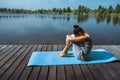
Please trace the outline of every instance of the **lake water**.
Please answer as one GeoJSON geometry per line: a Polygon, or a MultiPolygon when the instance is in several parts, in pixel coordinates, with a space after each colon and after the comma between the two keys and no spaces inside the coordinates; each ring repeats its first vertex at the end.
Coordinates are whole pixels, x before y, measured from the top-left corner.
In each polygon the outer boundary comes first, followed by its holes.
{"type": "Polygon", "coordinates": [[[93,44],[98,45],[109,45],[107,44],[113,45],[117,44],[116,45],[120,44],[120,17],[109,17],[111,16],[106,17],[102,17],[86,16],[79,16],[75,15],[59,14],[0,14],[0,44],[65,44],[65,36],[68,34],[72,34],[73,29],[73,25],[76,24],[80,25],[82,28],[92,36],[93,44]]]}

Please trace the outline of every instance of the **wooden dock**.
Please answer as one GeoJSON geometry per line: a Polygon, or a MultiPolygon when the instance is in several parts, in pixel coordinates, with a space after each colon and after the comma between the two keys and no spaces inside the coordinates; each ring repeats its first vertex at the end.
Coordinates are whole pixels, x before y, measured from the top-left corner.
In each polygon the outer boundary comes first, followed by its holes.
{"type": "MultiPolygon", "coordinates": [[[[0,45],[0,80],[120,80],[120,62],[115,62],[102,64],[98,64],[82,65],[70,65],[54,66],[50,66],[28,67],[26,66],[31,55],[33,51],[55,51],[62,50],[64,46],[65,45],[0,45]]],[[[111,52],[111,53],[119,58],[120,58],[120,45],[95,45],[94,44],[93,49],[103,48],[111,52]]]]}

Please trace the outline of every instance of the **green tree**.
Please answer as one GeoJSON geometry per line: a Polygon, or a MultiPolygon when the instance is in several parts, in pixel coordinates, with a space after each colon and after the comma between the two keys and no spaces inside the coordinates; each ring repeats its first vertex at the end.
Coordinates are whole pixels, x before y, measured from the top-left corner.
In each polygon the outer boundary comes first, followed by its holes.
{"type": "Polygon", "coordinates": [[[104,16],[105,14],[105,8],[100,5],[98,8],[97,13],[99,16],[104,16]]]}
{"type": "Polygon", "coordinates": [[[120,4],[118,4],[115,8],[115,13],[120,13],[120,4]]]}
{"type": "Polygon", "coordinates": [[[63,13],[66,13],[67,12],[66,8],[63,8],[63,13]]]}
{"type": "Polygon", "coordinates": [[[70,7],[67,7],[67,13],[70,13],[71,11],[70,7]]]}
{"type": "Polygon", "coordinates": [[[59,14],[62,14],[62,9],[60,7],[59,12],[59,14]]]}
{"type": "Polygon", "coordinates": [[[78,6],[77,14],[79,15],[81,11],[81,5],[78,6]]]}
{"type": "Polygon", "coordinates": [[[77,9],[73,10],[72,9],[72,13],[76,15],[77,13],[77,9]]]}
{"type": "Polygon", "coordinates": [[[109,6],[108,11],[107,10],[108,14],[114,13],[113,12],[113,10],[112,6],[109,6]]]}
{"type": "Polygon", "coordinates": [[[88,15],[88,14],[90,11],[90,9],[82,5],[83,6],[79,5],[77,10],[77,14],[80,15],[88,15]]]}
{"type": "Polygon", "coordinates": [[[58,11],[56,10],[58,9],[54,8],[53,7],[52,12],[56,13],[58,11]]]}

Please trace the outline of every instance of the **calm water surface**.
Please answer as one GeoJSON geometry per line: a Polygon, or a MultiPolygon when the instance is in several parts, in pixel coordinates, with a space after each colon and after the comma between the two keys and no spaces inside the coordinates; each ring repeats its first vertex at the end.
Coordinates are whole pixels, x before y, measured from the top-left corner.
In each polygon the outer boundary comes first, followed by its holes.
{"type": "Polygon", "coordinates": [[[93,42],[93,44],[98,45],[105,45],[112,44],[110,45],[118,44],[116,45],[120,44],[120,17],[109,17],[111,16],[105,17],[98,17],[90,16],[92,17],[85,16],[69,15],[61,14],[63,15],[55,14],[0,14],[0,44],[65,44],[65,35],[70,34],[72,34],[73,27],[71,27],[75,24],[77,24],[79,25],[92,36],[93,42]]]}

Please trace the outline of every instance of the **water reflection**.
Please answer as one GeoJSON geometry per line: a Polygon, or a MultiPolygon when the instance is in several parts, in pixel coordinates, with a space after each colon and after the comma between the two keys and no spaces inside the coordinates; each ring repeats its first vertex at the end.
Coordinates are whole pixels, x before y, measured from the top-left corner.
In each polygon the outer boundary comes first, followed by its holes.
{"type": "Polygon", "coordinates": [[[112,17],[109,15],[105,17],[105,16],[85,16],[87,15],[81,16],[76,15],[60,14],[0,14],[0,44],[65,44],[65,35],[67,34],[71,34],[73,31],[73,24],[77,24],[81,26],[92,35],[93,43],[94,44],[120,44],[119,34],[120,30],[120,27],[116,27],[118,26],[120,25],[120,17],[115,16],[113,17],[112,17]],[[96,26],[100,26],[101,27],[96,27],[96,26]],[[115,28],[114,25],[116,26],[115,28]]]}
{"type": "Polygon", "coordinates": [[[105,20],[105,16],[96,16],[96,20],[98,25],[100,22],[104,22],[105,20]]]}
{"type": "Polygon", "coordinates": [[[118,25],[116,24],[120,25],[120,17],[119,16],[115,16],[111,17],[111,15],[106,15],[108,16],[96,16],[96,20],[97,24],[104,22],[107,22],[105,23],[110,24],[111,21],[114,26],[118,25]]]}
{"type": "Polygon", "coordinates": [[[116,16],[114,16],[112,20],[113,24],[115,25],[119,24],[120,26],[120,17],[116,16]]]}
{"type": "Polygon", "coordinates": [[[81,15],[83,16],[78,16],[77,21],[80,22],[86,22],[88,20],[89,16],[87,15],[81,15]]]}
{"type": "Polygon", "coordinates": [[[0,19],[5,18],[9,19],[12,18],[25,18],[29,16],[23,14],[22,16],[22,14],[16,15],[18,14],[12,14],[14,15],[10,14],[6,15],[2,14],[2,16],[0,13],[0,19]]]}
{"type": "Polygon", "coordinates": [[[107,17],[106,15],[106,21],[108,25],[111,21],[111,16],[109,14],[107,17]]]}
{"type": "Polygon", "coordinates": [[[47,14],[45,15],[37,15],[36,18],[39,17],[37,18],[46,19],[50,19],[50,18],[56,21],[57,20],[61,20],[59,21],[63,20],[66,21],[70,21],[70,17],[72,17],[68,14],[64,15],[60,14],[53,14],[49,15],[51,14],[47,14]],[[46,15],[47,15],[47,16],[46,17],[46,15]]]}
{"type": "MultiPolygon", "coordinates": [[[[5,19],[9,19],[16,18],[17,19],[18,18],[22,18],[31,17],[31,16],[36,18],[43,19],[51,19],[56,21],[57,19],[57,21],[59,20],[62,21],[60,20],[64,21],[68,21],[68,23],[71,19],[75,19],[78,23],[86,22],[88,19],[92,18],[87,15],[77,15],[63,14],[28,14],[30,15],[26,14],[0,14],[0,19],[5,18],[5,19]]],[[[108,16],[94,16],[96,20],[97,25],[98,24],[102,22],[106,22],[108,25],[111,21],[114,26],[118,24],[119,26],[120,24],[120,17],[119,16],[115,16],[111,17],[111,15],[106,15],[108,16]]]]}

